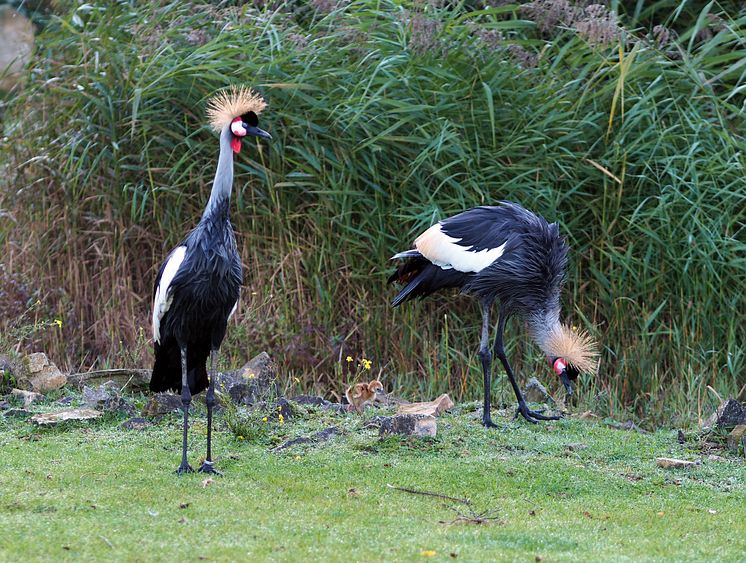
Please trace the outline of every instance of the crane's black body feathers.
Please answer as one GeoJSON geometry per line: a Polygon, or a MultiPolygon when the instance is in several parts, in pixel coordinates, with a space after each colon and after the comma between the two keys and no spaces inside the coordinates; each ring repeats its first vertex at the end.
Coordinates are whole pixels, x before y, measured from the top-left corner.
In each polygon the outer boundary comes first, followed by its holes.
{"type": "MultiPolygon", "coordinates": [[[[226,209],[202,219],[198,226],[178,245],[186,247],[185,257],[169,287],[174,299],[160,321],[160,343],[155,343],[155,361],[150,386],[151,391],[181,390],[182,383],[180,345],[186,346],[188,380],[191,393],[195,395],[208,387],[206,362],[211,350],[219,347],[226,333],[227,320],[238,299],[242,278],[242,268],[236,245],[234,233],[229,221],[226,201],[226,209]]],[[[159,285],[165,266],[165,262],[156,278],[155,289],[159,285]]]]}
{"type": "Polygon", "coordinates": [[[541,217],[512,202],[502,202],[496,206],[484,206],[471,209],[440,222],[442,233],[459,240],[455,243],[474,252],[493,249],[505,245],[502,255],[491,264],[478,272],[461,272],[453,268],[443,268],[432,263],[419,252],[411,251],[401,254],[405,259],[387,281],[403,283],[404,287],[391,303],[395,306],[414,297],[424,297],[441,289],[457,287],[463,292],[490,301],[498,298],[504,310],[519,313],[534,313],[538,310],[557,307],[567,261],[568,247],[560,234],[557,224],[549,224],[541,217]]]}

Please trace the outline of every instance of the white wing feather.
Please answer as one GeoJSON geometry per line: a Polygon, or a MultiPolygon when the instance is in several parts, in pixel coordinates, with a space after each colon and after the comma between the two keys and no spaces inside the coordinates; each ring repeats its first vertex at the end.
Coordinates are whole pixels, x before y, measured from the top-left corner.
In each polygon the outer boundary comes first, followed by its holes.
{"type": "Polygon", "coordinates": [[[506,243],[494,248],[477,251],[471,250],[467,247],[457,244],[461,239],[449,236],[442,231],[440,223],[436,223],[420,235],[415,242],[415,246],[420,253],[434,264],[444,269],[455,269],[461,272],[478,272],[489,266],[503,254],[506,243]]]}
{"type": "Polygon", "coordinates": [[[152,317],[153,331],[153,335],[154,341],[160,343],[160,321],[168,310],[171,304],[173,297],[169,287],[185,258],[186,246],[179,246],[172,252],[167,261],[157,288],[155,293],[152,317]]]}

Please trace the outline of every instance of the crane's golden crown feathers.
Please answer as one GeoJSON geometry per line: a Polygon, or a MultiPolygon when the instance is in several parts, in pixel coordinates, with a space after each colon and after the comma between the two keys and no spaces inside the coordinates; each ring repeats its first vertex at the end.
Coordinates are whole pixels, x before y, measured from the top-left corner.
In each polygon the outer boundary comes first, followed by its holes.
{"type": "Polygon", "coordinates": [[[217,131],[221,131],[226,126],[230,124],[234,118],[241,116],[248,112],[253,112],[258,115],[264,110],[267,104],[262,97],[247,86],[232,86],[220,91],[209,100],[207,106],[207,117],[212,128],[217,131]]]}
{"type": "Polygon", "coordinates": [[[564,324],[559,324],[555,329],[551,331],[547,340],[547,349],[552,356],[562,358],[580,372],[588,374],[594,374],[598,371],[599,353],[596,341],[586,331],[576,331],[564,324]]]}

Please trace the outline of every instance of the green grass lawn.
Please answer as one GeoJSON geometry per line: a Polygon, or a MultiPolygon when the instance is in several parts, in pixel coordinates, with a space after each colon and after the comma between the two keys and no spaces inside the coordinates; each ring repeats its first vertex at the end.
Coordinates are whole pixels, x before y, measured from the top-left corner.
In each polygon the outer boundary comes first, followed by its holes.
{"type": "MultiPolygon", "coordinates": [[[[380,439],[374,429],[364,429],[361,417],[309,411],[266,434],[270,443],[310,433],[334,424],[342,433],[327,443],[292,447],[280,453],[270,453],[270,445],[242,441],[223,427],[224,415],[217,415],[216,462],[225,475],[204,487],[205,474],[176,477],[180,443],[180,417],[175,413],[143,431],[120,430],[121,417],[111,415],[90,424],[72,423],[50,430],[35,429],[29,422],[0,418],[0,560],[355,560],[544,560],[743,560],[746,553],[746,468],[742,457],[724,453],[725,459],[711,459],[690,444],[678,445],[674,430],[647,435],[610,428],[602,423],[572,419],[536,426],[501,418],[504,430],[486,430],[479,425],[471,404],[440,418],[437,439],[380,439]],[[703,460],[692,469],[662,470],[654,464],[658,455],[703,460]],[[471,505],[394,490],[387,484],[470,499],[471,505]],[[463,514],[484,513],[497,519],[480,524],[456,522],[456,508],[463,514]]],[[[198,412],[190,439],[190,461],[195,468],[204,452],[205,418],[198,412]]]]}

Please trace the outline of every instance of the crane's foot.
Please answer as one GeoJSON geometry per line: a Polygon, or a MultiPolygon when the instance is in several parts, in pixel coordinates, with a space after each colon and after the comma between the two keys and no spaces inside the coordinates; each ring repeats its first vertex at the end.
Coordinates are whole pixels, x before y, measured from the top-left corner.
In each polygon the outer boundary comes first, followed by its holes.
{"type": "Polygon", "coordinates": [[[204,461],[198,470],[201,473],[214,474],[212,475],[222,476],[223,474],[214,468],[213,462],[204,461]]]}
{"type": "Polygon", "coordinates": [[[193,473],[193,470],[191,466],[187,463],[182,463],[176,471],[177,475],[182,475],[186,473],[193,473]]]}
{"type": "Polygon", "coordinates": [[[497,424],[496,424],[492,421],[490,417],[486,417],[488,418],[483,418],[482,423],[483,426],[487,428],[495,428],[497,429],[502,428],[497,424]]]}
{"type": "Polygon", "coordinates": [[[516,419],[518,414],[522,415],[526,420],[532,423],[538,423],[539,421],[558,420],[562,418],[562,414],[549,416],[541,414],[541,411],[536,411],[529,409],[525,403],[519,403],[516,415],[516,419]]]}

